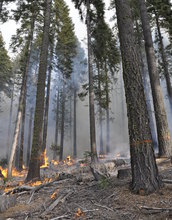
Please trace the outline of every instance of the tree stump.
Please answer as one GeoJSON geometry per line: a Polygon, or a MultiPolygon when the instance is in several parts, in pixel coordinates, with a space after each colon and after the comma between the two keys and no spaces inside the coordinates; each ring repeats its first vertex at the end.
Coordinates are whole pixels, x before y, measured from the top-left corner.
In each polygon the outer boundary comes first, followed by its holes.
{"type": "Polygon", "coordinates": [[[126,163],[124,159],[115,159],[114,162],[116,167],[124,165],[126,165],[126,163]]]}
{"type": "Polygon", "coordinates": [[[7,195],[0,195],[0,213],[4,212],[11,207],[15,205],[16,201],[16,196],[14,195],[9,195],[11,196],[7,195]]]}
{"type": "Polygon", "coordinates": [[[117,178],[122,179],[130,178],[131,176],[131,168],[122,168],[124,169],[119,169],[118,171],[117,178]]]}

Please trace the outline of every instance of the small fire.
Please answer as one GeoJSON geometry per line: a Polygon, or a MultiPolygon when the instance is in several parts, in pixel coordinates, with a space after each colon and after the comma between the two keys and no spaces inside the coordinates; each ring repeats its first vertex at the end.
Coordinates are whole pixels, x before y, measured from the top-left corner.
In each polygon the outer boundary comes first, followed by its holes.
{"type": "Polygon", "coordinates": [[[51,197],[52,200],[56,198],[58,190],[52,194],[51,197]]]}
{"type": "MultiPolygon", "coordinates": [[[[24,173],[22,173],[16,170],[16,168],[12,168],[12,176],[15,177],[23,177],[24,175],[24,173]]],[[[8,169],[7,168],[3,169],[0,165],[0,169],[2,174],[6,179],[7,177],[8,169]]]]}
{"type": "Polygon", "coordinates": [[[37,182],[33,182],[28,185],[32,186],[38,186],[42,184],[42,182],[40,181],[35,181],[37,182]]]}
{"type": "Polygon", "coordinates": [[[8,170],[7,168],[5,169],[3,169],[0,165],[0,169],[2,174],[6,179],[8,170]]]}
{"type": "Polygon", "coordinates": [[[23,171],[24,170],[26,169],[26,168],[24,164],[22,166],[23,171]]]}
{"type": "Polygon", "coordinates": [[[44,164],[39,168],[43,168],[48,167],[49,163],[48,165],[48,157],[46,155],[46,149],[43,154],[44,158],[44,164]]]}
{"type": "Polygon", "coordinates": [[[71,159],[71,156],[67,156],[66,160],[66,164],[69,166],[72,166],[74,161],[71,159]]]}
{"type": "Polygon", "coordinates": [[[6,188],[5,186],[4,193],[8,193],[10,191],[14,189],[14,187],[10,186],[12,187],[9,186],[7,187],[6,188]]]}
{"type": "Polygon", "coordinates": [[[77,218],[84,217],[85,219],[85,214],[79,207],[77,211],[75,214],[75,218],[77,218]]]}
{"type": "Polygon", "coordinates": [[[12,172],[12,176],[15,177],[23,177],[24,175],[24,173],[18,172],[15,167],[14,169],[13,167],[12,172]]]}
{"type": "Polygon", "coordinates": [[[52,160],[51,163],[56,166],[57,164],[58,166],[59,162],[54,160],[52,160]]]}

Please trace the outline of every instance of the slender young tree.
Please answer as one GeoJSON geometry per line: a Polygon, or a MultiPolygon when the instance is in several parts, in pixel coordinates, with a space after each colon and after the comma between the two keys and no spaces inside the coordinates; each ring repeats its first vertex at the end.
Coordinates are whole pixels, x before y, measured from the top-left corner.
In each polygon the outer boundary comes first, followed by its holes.
{"type": "Polygon", "coordinates": [[[53,149],[53,160],[57,160],[57,154],[58,140],[59,126],[59,108],[60,94],[60,90],[58,86],[57,92],[56,107],[55,122],[56,120],[55,133],[55,143],[54,141],[55,145],[55,149],[53,149]]]}
{"type": "Polygon", "coordinates": [[[31,150],[31,146],[32,132],[33,117],[33,109],[31,106],[29,118],[28,133],[27,150],[26,162],[26,166],[29,167],[30,156],[31,150]]]}
{"type": "MultiPolygon", "coordinates": [[[[26,107],[25,106],[26,102],[27,84],[27,79],[28,75],[29,67],[31,52],[33,37],[34,33],[35,21],[36,17],[35,12],[35,2],[33,1],[31,5],[31,17],[29,25],[28,24],[29,28],[27,29],[28,35],[28,39],[27,37],[26,43],[24,47],[21,63],[21,70],[23,73],[22,83],[19,101],[19,105],[18,110],[16,124],[13,141],[11,151],[11,153],[8,166],[8,177],[10,177],[12,173],[12,166],[16,149],[18,140],[19,138],[19,134],[21,122],[22,121],[21,143],[20,147],[19,166],[20,171],[22,169],[23,161],[23,153],[24,139],[24,135],[25,115],[25,111],[26,107]]],[[[23,23],[25,16],[19,16],[22,20],[23,23]]],[[[17,16],[18,12],[14,15],[17,16]]],[[[18,20],[19,18],[15,19],[18,20]]]]}
{"type": "Polygon", "coordinates": [[[79,9],[81,15],[81,19],[83,19],[82,10],[82,6],[83,4],[86,9],[86,18],[87,34],[87,38],[88,58],[88,66],[89,86],[89,109],[90,129],[90,142],[92,157],[92,161],[95,162],[98,160],[97,156],[96,137],[95,119],[94,104],[94,94],[93,75],[92,57],[91,38],[91,32],[94,22],[94,18],[95,16],[99,16],[99,19],[104,13],[104,3],[100,0],[99,1],[97,0],[94,1],[90,0],[71,0],[75,3],[75,7],[79,9]]]}
{"type": "Polygon", "coordinates": [[[152,94],[154,106],[156,122],[157,126],[158,143],[159,149],[159,156],[163,157],[164,156],[170,156],[171,154],[171,141],[170,134],[168,126],[167,118],[164,105],[163,97],[160,84],[159,75],[157,70],[155,54],[152,39],[150,26],[146,7],[145,0],[140,0],[138,1],[140,10],[142,25],[145,43],[145,45],[147,60],[149,73],[151,86],[152,90],[152,94]]]}
{"type": "Polygon", "coordinates": [[[67,109],[65,109],[66,93],[65,95],[66,91],[66,84],[64,80],[65,80],[64,75],[63,77],[63,82],[62,91],[62,95],[61,99],[62,97],[61,112],[61,128],[60,132],[61,132],[60,144],[60,148],[59,161],[62,161],[63,159],[64,143],[64,139],[65,123],[65,115],[66,117],[65,110],[67,109]]]}
{"type": "Polygon", "coordinates": [[[89,103],[90,121],[90,139],[91,149],[92,157],[92,161],[96,162],[97,160],[97,156],[96,141],[96,137],[95,120],[94,103],[94,96],[93,79],[93,71],[92,66],[91,49],[91,31],[90,14],[90,2],[91,1],[87,0],[86,4],[87,10],[87,19],[86,17],[87,25],[87,38],[88,44],[87,42],[88,52],[88,65],[89,83],[89,103]]]}
{"type": "Polygon", "coordinates": [[[50,48],[50,56],[48,72],[47,89],[46,94],[45,107],[44,118],[43,135],[42,153],[42,158],[41,162],[43,165],[45,161],[44,154],[46,149],[47,139],[47,135],[48,123],[48,119],[49,105],[50,95],[51,79],[52,70],[53,54],[53,45],[51,45],[50,48]]]}
{"type": "Polygon", "coordinates": [[[130,146],[131,159],[132,177],[132,190],[136,193],[141,193],[148,194],[153,192],[159,189],[161,181],[160,180],[154,154],[151,133],[149,125],[148,115],[147,111],[145,98],[143,85],[137,52],[136,43],[134,33],[131,10],[130,7],[130,1],[128,0],[123,1],[119,0],[115,0],[116,6],[117,20],[119,32],[121,53],[122,57],[123,70],[123,74],[125,89],[127,107],[128,117],[128,123],[130,146]]]}
{"type": "Polygon", "coordinates": [[[165,79],[166,80],[167,90],[170,100],[170,103],[172,103],[172,88],[170,79],[170,75],[169,71],[168,64],[166,56],[165,49],[163,41],[162,32],[161,34],[161,29],[160,25],[158,11],[157,13],[154,7],[153,12],[155,16],[156,24],[156,25],[158,33],[158,37],[159,43],[160,51],[163,67],[165,79]]]}
{"type": "Polygon", "coordinates": [[[72,83],[73,99],[73,157],[76,158],[77,158],[77,120],[78,113],[77,112],[77,99],[78,93],[80,89],[80,84],[81,84],[85,81],[84,79],[86,75],[87,62],[85,58],[85,54],[83,48],[81,48],[81,46],[78,40],[77,41],[77,51],[74,59],[74,63],[73,66],[74,66],[72,76],[72,83]]]}
{"type": "Polygon", "coordinates": [[[67,5],[65,4],[64,0],[56,0],[55,2],[57,11],[55,11],[56,15],[57,32],[56,37],[57,41],[56,48],[57,61],[58,59],[57,67],[61,75],[62,81],[61,79],[62,85],[62,96],[61,94],[62,99],[61,104],[62,102],[61,111],[62,109],[61,122],[61,132],[60,149],[60,153],[59,160],[61,161],[63,158],[64,133],[65,125],[65,120],[66,116],[65,112],[66,92],[67,83],[71,77],[71,76],[73,69],[73,59],[76,53],[76,38],[74,32],[74,26],[70,17],[69,16],[69,9],[67,5]]]}
{"type": "MultiPolygon", "coordinates": [[[[94,87],[95,91],[95,97],[97,101],[99,108],[99,116],[100,138],[100,154],[102,154],[104,150],[103,149],[103,137],[102,128],[103,112],[105,109],[106,115],[106,154],[110,153],[110,97],[110,91],[115,78],[115,73],[116,73],[118,69],[118,65],[120,61],[119,57],[119,53],[116,45],[117,45],[115,37],[112,32],[112,31],[106,22],[104,16],[100,15],[102,16],[97,16],[97,21],[94,28],[92,32],[92,43],[94,62],[96,63],[97,71],[97,76],[93,77],[96,79],[98,85],[94,87]]],[[[94,85],[96,84],[94,81],[94,85]]]]}
{"type": "Polygon", "coordinates": [[[32,145],[31,158],[30,160],[28,173],[25,182],[29,181],[35,178],[40,178],[40,164],[41,154],[42,138],[43,118],[44,101],[45,93],[45,84],[46,76],[47,64],[48,54],[49,36],[50,20],[51,8],[52,0],[46,0],[45,3],[44,25],[43,34],[42,44],[41,48],[40,61],[38,77],[37,90],[36,100],[36,104],[34,120],[33,141],[32,145]]]}

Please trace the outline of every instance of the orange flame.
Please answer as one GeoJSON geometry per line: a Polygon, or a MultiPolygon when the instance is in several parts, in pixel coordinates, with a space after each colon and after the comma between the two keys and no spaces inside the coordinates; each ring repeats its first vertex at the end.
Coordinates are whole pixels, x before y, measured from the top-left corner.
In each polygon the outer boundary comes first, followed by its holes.
{"type": "Polygon", "coordinates": [[[85,214],[79,207],[77,211],[75,214],[75,218],[84,217],[85,217],[85,214]]]}
{"type": "Polygon", "coordinates": [[[55,164],[55,166],[59,164],[59,162],[54,160],[51,161],[54,166],[55,164]]]}
{"type": "Polygon", "coordinates": [[[3,169],[0,165],[0,169],[2,174],[6,179],[8,170],[7,168],[5,169],[3,169]]]}
{"type": "Polygon", "coordinates": [[[68,156],[67,156],[66,160],[66,164],[69,166],[73,165],[73,162],[70,155],[68,156]]]}
{"type": "MultiPolygon", "coordinates": [[[[15,177],[23,177],[24,175],[24,173],[22,173],[16,170],[16,168],[12,168],[12,176],[15,177]]],[[[8,169],[7,168],[3,169],[0,165],[0,169],[2,174],[6,179],[7,177],[8,169]]]]}
{"type": "Polygon", "coordinates": [[[23,177],[24,175],[24,173],[22,173],[16,170],[16,168],[13,168],[12,171],[12,176],[15,177],[23,177]]]}
{"type": "Polygon", "coordinates": [[[52,200],[56,198],[58,190],[52,194],[51,197],[52,200]]]}
{"type": "Polygon", "coordinates": [[[37,182],[33,182],[28,185],[32,186],[38,186],[42,184],[42,182],[40,181],[35,181],[37,182]]]}
{"type": "Polygon", "coordinates": [[[49,163],[48,165],[48,157],[46,155],[46,149],[43,154],[44,158],[44,164],[39,168],[43,168],[48,167],[49,163]]]}

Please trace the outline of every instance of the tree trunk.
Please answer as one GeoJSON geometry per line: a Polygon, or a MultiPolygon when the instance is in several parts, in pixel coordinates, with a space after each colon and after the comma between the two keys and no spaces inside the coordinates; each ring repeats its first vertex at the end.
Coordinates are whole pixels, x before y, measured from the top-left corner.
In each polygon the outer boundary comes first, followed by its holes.
{"type": "Polygon", "coordinates": [[[30,159],[31,148],[32,134],[32,128],[33,114],[33,108],[31,108],[30,111],[29,128],[28,126],[28,140],[27,144],[28,142],[27,147],[27,159],[26,166],[29,167],[29,163],[30,159]]]}
{"type": "Polygon", "coordinates": [[[102,123],[103,119],[102,118],[102,114],[101,99],[101,85],[100,70],[99,63],[97,64],[98,72],[98,88],[99,92],[98,90],[99,96],[99,132],[100,144],[100,148],[99,153],[100,155],[104,155],[103,142],[103,129],[102,125],[103,127],[102,123]]]}
{"type": "Polygon", "coordinates": [[[74,90],[74,101],[73,99],[74,103],[74,108],[73,117],[74,115],[73,124],[73,157],[76,158],[77,158],[77,129],[76,125],[77,127],[76,116],[76,111],[77,97],[77,91],[75,87],[74,90]]]}
{"type": "Polygon", "coordinates": [[[161,32],[160,26],[159,23],[159,17],[157,13],[156,14],[156,10],[154,10],[155,17],[156,21],[157,31],[158,29],[158,35],[160,47],[160,51],[162,59],[164,71],[165,78],[166,80],[167,90],[170,100],[171,105],[172,103],[171,103],[172,101],[172,89],[170,80],[170,76],[168,67],[168,63],[166,58],[164,46],[163,39],[161,32]]]}
{"type": "Polygon", "coordinates": [[[153,149],[153,146],[147,111],[143,85],[137,52],[136,43],[134,36],[134,32],[132,20],[132,16],[130,6],[130,0],[115,0],[116,6],[118,27],[119,31],[121,52],[122,58],[123,70],[123,74],[125,89],[127,107],[128,119],[128,123],[130,146],[131,160],[132,178],[132,182],[131,186],[133,191],[136,193],[140,193],[144,191],[144,194],[149,194],[160,188],[160,184],[161,182],[159,177],[153,149]]]}
{"type": "Polygon", "coordinates": [[[3,1],[4,0],[1,0],[0,5],[0,15],[2,13],[3,1]]]}
{"type": "Polygon", "coordinates": [[[108,73],[106,63],[105,61],[105,66],[106,82],[106,154],[109,154],[110,152],[110,121],[109,106],[109,92],[108,77],[108,73]]]}
{"type": "Polygon", "coordinates": [[[144,60],[142,50],[142,43],[141,36],[142,36],[139,29],[139,25],[137,21],[136,22],[136,26],[138,38],[138,48],[140,64],[142,73],[143,82],[144,88],[146,99],[147,110],[148,112],[149,118],[149,122],[152,136],[153,146],[154,144],[154,149],[158,150],[158,143],[156,129],[156,125],[154,121],[154,108],[152,108],[151,103],[152,95],[149,93],[151,92],[149,88],[150,84],[150,81],[148,79],[148,73],[145,68],[144,60]]]}
{"type": "MultiPolygon", "coordinates": [[[[19,170],[22,170],[22,166],[24,165],[23,156],[24,143],[25,131],[25,122],[26,106],[27,90],[27,79],[26,81],[26,87],[24,93],[23,105],[22,114],[22,120],[21,135],[20,146],[19,163],[19,170]]],[[[36,19],[35,11],[34,10],[32,17],[33,15],[31,22],[31,30],[29,35],[28,46],[26,53],[27,53],[27,57],[25,71],[27,73],[24,73],[28,76],[30,61],[31,58],[32,44],[34,32],[35,21],[36,19]]],[[[35,4],[34,2],[33,4],[35,4]]]]}
{"type": "Polygon", "coordinates": [[[53,58],[53,45],[51,45],[50,57],[50,61],[49,65],[48,74],[47,91],[45,105],[44,121],[43,134],[43,140],[42,149],[41,164],[44,164],[45,162],[44,154],[45,154],[46,147],[47,137],[48,121],[49,104],[50,94],[51,78],[52,66],[51,62],[52,64],[53,58]]]}
{"type": "Polygon", "coordinates": [[[34,120],[33,139],[32,147],[31,156],[28,173],[27,177],[25,181],[29,181],[35,178],[40,178],[40,160],[41,156],[42,140],[43,119],[43,114],[45,95],[45,83],[46,77],[47,63],[48,53],[49,37],[50,17],[51,6],[52,0],[46,0],[45,9],[44,26],[43,33],[43,37],[41,49],[40,60],[37,88],[36,100],[36,104],[34,120]]]}
{"type": "Polygon", "coordinates": [[[9,159],[10,144],[11,130],[12,118],[13,108],[14,94],[14,83],[12,86],[11,96],[10,111],[9,119],[8,130],[7,145],[7,149],[6,156],[7,162],[9,159]]]}
{"type": "Polygon", "coordinates": [[[145,1],[143,0],[139,0],[139,4],[141,16],[143,31],[145,42],[145,46],[147,58],[149,73],[152,91],[153,103],[154,103],[155,115],[157,127],[157,131],[159,148],[159,156],[163,157],[164,156],[170,156],[171,154],[171,141],[170,134],[168,126],[167,118],[164,105],[163,97],[160,84],[159,76],[156,65],[156,60],[153,45],[150,26],[149,23],[147,11],[145,1]]]}
{"type": "Polygon", "coordinates": [[[24,141],[24,137],[25,131],[24,133],[25,126],[25,122],[26,106],[26,95],[23,101],[23,105],[22,116],[22,120],[21,133],[20,146],[19,150],[20,148],[19,155],[19,171],[20,171],[24,168],[22,168],[24,164],[23,157],[24,141]]]}
{"type": "Polygon", "coordinates": [[[92,61],[91,56],[91,33],[90,16],[90,0],[87,0],[87,29],[88,53],[88,65],[89,83],[89,105],[90,123],[90,141],[92,157],[91,158],[93,162],[96,162],[98,160],[97,155],[96,142],[96,138],[95,121],[94,104],[94,96],[93,79],[92,61]]]}
{"type": "Polygon", "coordinates": [[[70,141],[72,144],[72,95],[70,95],[70,101],[69,99],[70,104],[70,108],[69,112],[70,110],[69,115],[69,128],[70,132],[69,130],[70,134],[70,141]]]}
{"type": "MultiPolygon", "coordinates": [[[[33,13],[33,15],[31,23],[31,29],[30,33],[28,37],[28,41],[26,47],[26,62],[25,71],[23,75],[21,91],[19,102],[18,112],[17,116],[17,120],[14,137],[12,146],[10,158],[8,166],[8,178],[10,178],[12,174],[12,166],[16,149],[17,142],[20,128],[21,120],[22,119],[24,103],[26,98],[27,86],[27,79],[28,75],[30,58],[31,54],[32,43],[34,30],[35,22],[35,13],[33,13]]],[[[23,150],[21,149],[22,152],[20,153],[21,157],[23,154],[23,150]]],[[[22,134],[24,138],[24,129],[22,130],[23,134],[22,134]]],[[[22,145],[21,147],[23,147],[22,145]]]]}
{"type": "Polygon", "coordinates": [[[59,122],[59,102],[60,94],[60,90],[58,89],[57,101],[55,102],[57,102],[56,105],[56,120],[55,135],[55,145],[56,149],[54,149],[53,154],[53,160],[56,160],[57,158],[57,151],[56,151],[58,144],[58,136],[59,122]]]}
{"type": "Polygon", "coordinates": [[[66,100],[65,92],[65,88],[64,75],[63,77],[63,84],[62,99],[62,108],[61,123],[61,135],[60,146],[60,150],[59,161],[62,161],[63,159],[63,155],[64,139],[64,132],[65,116],[65,98],[66,100]]]}
{"type": "Polygon", "coordinates": [[[25,74],[23,77],[21,91],[19,102],[19,106],[18,108],[16,124],[15,129],[13,141],[11,151],[10,158],[8,164],[8,175],[7,173],[8,178],[10,178],[12,174],[12,167],[13,163],[16,150],[17,146],[18,139],[20,131],[20,126],[22,117],[22,113],[24,96],[24,88],[26,85],[26,78],[27,78],[25,74]]]}

